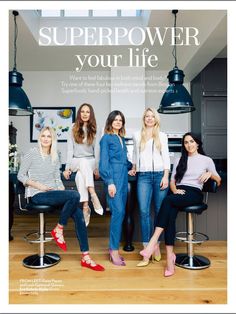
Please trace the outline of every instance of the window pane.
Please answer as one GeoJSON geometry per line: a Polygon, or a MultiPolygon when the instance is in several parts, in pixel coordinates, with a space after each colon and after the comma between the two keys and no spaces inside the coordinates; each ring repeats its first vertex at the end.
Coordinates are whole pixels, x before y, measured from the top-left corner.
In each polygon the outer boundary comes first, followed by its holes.
{"type": "Polygon", "coordinates": [[[81,16],[89,16],[89,10],[64,10],[64,16],[66,17],[81,16]]]}
{"type": "Polygon", "coordinates": [[[61,12],[60,11],[62,10],[41,10],[41,16],[44,17],[59,17],[61,16],[61,12]]]}
{"type": "Polygon", "coordinates": [[[93,10],[93,16],[98,16],[96,17],[100,16],[104,17],[105,16],[109,16],[107,17],[112,16],[117,16],[117,10],[93,10]]]}
{"type": "Polygon", "coordinates": [[[123,17],[128,16],[137,16],[137,11],[135,10],[121,10],[121,16],[125,16],[123,17]]]}

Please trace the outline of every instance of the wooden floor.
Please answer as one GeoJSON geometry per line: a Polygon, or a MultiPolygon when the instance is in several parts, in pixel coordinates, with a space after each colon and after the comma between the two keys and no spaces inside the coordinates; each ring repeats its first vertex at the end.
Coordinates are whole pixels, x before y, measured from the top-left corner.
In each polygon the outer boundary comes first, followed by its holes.
{"type": "MultiPolygon", "coordinates": [[[[227,304],[227,270],[226,241],[209,241],[199,246],[195,244],[195,252],[211,259],[211,267],[203,270],[189,270],[177,267],[175,276],[167,278],[163,277],[163,270],[165,263],[165,255],[163,245],[162,250],[163,259],[158,263],[151,263],[148,267],[140,268],[135,266],[140,259],[139,252],[141,248],[141,243],[134,243],[135,251],[131,252],[120,251],[126,260],[127,267],[117,267],[109,262],[107,253],[108,241],[109,216],[104,217],[92,216],[88,230],[91,256],[105,267],[105,272],[96,272],[80,267],[80,251],[76,240],[74,236],[73,223],[69,223],[65,232],[68,248],[67,252],[62,251],[52,242],[46,243],[46,251],[61,254],[61,262],[50,268],[36,270],[25,268],[22,264],[23,257],[37,253],[38,245],[25,242],[22,237],[28,232],[37,229],[37,216],[17,215],[14,222],[13,230],[14,240],[9,243],[9,304],[142,304],[227,304]]],[[[47,229],[51,231],[57,219],[55,215],[47,218],[47,229]]],[[[176,242],[176,252],[184,252],[186,245],[176,242]]]]}

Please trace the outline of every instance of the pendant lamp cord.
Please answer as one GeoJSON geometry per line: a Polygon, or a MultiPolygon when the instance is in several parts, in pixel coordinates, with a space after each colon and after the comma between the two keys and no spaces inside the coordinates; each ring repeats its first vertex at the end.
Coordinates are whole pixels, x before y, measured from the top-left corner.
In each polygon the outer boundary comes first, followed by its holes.
{"type": "Polygon", "coordinates": [[[172,52],[173,58],[174,56],[175,63],[175,67],[177,67],[177,56],[176,41],[176,26],[177,16],[178,10],[173,10],[172,12],[174,15],[175,16],[174,21],[174,46],[172,52]]]}
{"type": "Polygon", "coordinates": [[[14,15],[14,64],[13,71],[17,71],[17,70],[16,58],[17,48],[16,44],[18,35],[18,27],[16,21],[16,17],[18,14],[17,15],[13,13],[14,15]]]}

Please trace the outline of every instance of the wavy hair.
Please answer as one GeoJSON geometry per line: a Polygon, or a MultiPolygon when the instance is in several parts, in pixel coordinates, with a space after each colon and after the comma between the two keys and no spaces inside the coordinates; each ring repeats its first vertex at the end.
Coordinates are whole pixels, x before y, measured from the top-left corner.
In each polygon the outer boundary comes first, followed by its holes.
{"type": "Polygon", "coordinates": [[[76,143],[81,144],[82,144],[86,136],[87,136],[86,141],[88,145],[92,144],[96,135],[97,130],[97,126],[94,112],[93,108],[90,104],[84,103],[79,107],[79,108],[77,112],[76,120],[73,126],[72,132],[76,143]],[[86,135],[83,128],[84,124],[84,123],[81,118],[81,111],[84,106],[85,106],[89,107],[90,111],[90,115],[89,119],[87,123],[87,133],[86,135]]]}
{"type": "Polygon", "coordinates": [[[122,120],[122,126],[120,130],[119,131],[119,136],[124,137],[125,135],[125,118],[122,112],[117,110],[113,110],[115,111],[110,112],[106,121],[104,132],[104,133],[109,134],[114,134],[113,127],[112,129],[112,124],[115,119],[118,115],[120,115],[122,120]]]}
{"type": "Polygon", "coordinates": [[[57,148],[57,141],[55,132],[52,127],[47,126],[43,128],[42,128],[39,135],[38,140],[38,144],[41,156],[42,156],[43,159],[44,157],[42,145],[40,140],[42,135],[45,131],[49,131],[51,135],[52,141],[52,142],[49,153],[51,156],[51,157],[53,163],[58,159],[57,148]]]}
{"type": "Polygon", "coordinates": [[[154,116],[155,122],[152,133],[152,137],[154,141],[156,147],[160,152],[161,148],[161,144],[159,135],[160,129],[160,117],[156,109],[154,108],[148,107],[144,112],[142,118],[141,141],[140,139],[140,150],[143,151],[147,142],[147,128],[145,124],[145,117],[148,111],[152,112],[152,113],[154,116]]]}
{"type": "Polygon", "coordinates": [[[198,146],[197,150],[199,154],[205,155],[205,153],[202,147],[202,142],[195,134],[191,132],[186,132],[188,133],[185,133],[182,139],[181,157],[177,166],[176,171],[175,177],[176,183],[180,183],[187,169],[188,153],[184,145],[185,137],[187,136],[191,136],[198,146]]]}

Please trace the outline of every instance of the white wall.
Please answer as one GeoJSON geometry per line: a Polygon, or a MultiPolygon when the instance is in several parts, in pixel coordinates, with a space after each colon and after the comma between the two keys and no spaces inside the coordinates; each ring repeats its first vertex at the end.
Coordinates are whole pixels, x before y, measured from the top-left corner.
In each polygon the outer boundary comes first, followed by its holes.
{"type": "Polygon", "coordinates": [[[143,113],[145,109],[145,68],[141,67],[137,68],[125,67],[112,67],[111,70],[111,111],[119,108],[124,115],[126,120],[126,136],[131,137],[135,130],[141,128],[141,118],[143,113]]]}
{"type": "MultiPolygon", "coordinates": [[[[48,72],[42,71],[23,72],[24,80],[23,87],[29,98],[33,107],[67,107],[74,106],[77,110],[80,105],[85,102],[90,103],[93,107],[95,111],[98,126],[103,127],[110,110],[119,109],[123,108],[111,106],[111,95],[109,90],[111,86],[110,77],[110,71],[86,71],[78,73],[63,71],[48,72]]],[[[150,106],[158,108],[163,94],[167,85],[167,81],[166,77],[168,72],[154,71],[147,71],[145,79],[146,89],[145,98],[142,98],[140,106],[143,108],[150,106]]],[[[20,152],[24,153],[31,147],[37,143],[30,143],[30,117],[17,117],[9,116],[9,124],[12,120],[14,126],[17,130],[17,142],[20,152]]],[[[186,132],[190,130],[190,114],[170,115],[165,115],[161,114],[161,128],[166,132],[172,133],[175,132],[186,132]]],[[[126,125],[127,130],[136,128],[140,128],[141,122],[141,112],[140,119],[134,113],[134,118],[130,117],[130,112],[137,113],[136,102],[135,100],[132,105],[134,107],[129,111],[129,115],[126,125]]],[[[65,162],[66,154],[66,143],[59,143],[58,147],[62,154],[62,162],[65,162]]],[[[127,95],[124,94],[124,103],[127,99],[127,95]]],[[[185,85],[187,89],[190,85],[185,85]]],[[[121,96],[119,101],[123,101],[121,96]]]]}
{"type": "MultiPolygon", "coordinates": [[[[26,72],[22,73],[24,78],[23,88],[30,100],[32,107],[68,107],[72,106],[76,107],[76,111],[82,103],[86,102],[91,104],[95,110],[96,118],[98,126],[103,126],[105,122],[107,115],[110,111],[110,95],[106,93],[101,94],[96,88],[97,75],[102,74],[103,82],[107,76],[107,81],[110,81],[110,72],[84,72],[79,74],[75,74],[76,77],[86,78],[81,87],[81,81],[75,81],[70,78],[71,72],[51,72],[39,71],[35,72],[31,72],[26,72]],[[92,87],[84,86],[89,83],[92,87]],[[64,84],[68,84],[67,88],[64,84]],[[62,83],[65,86],[62,88],[62,83]]],[[[9,122],[12,121],[17,130],[17,143],[20,152],[26,152],[30,147],[35,146],[36,143],[30,143],[30,116],[24,116],[22,117],[18,116],[14,117],[10,115],[9,122]]],[[[58,143],[58,148],[62,155],[62,162],[65,162],[66,154],[66,143],[58,143]]]]}

